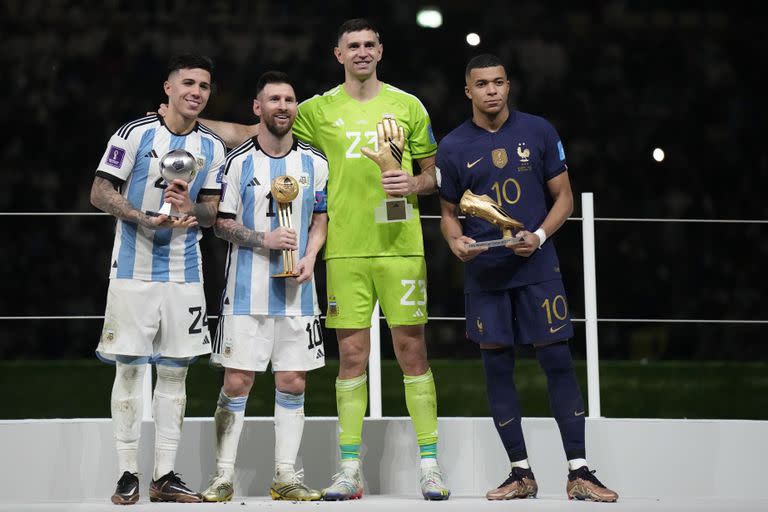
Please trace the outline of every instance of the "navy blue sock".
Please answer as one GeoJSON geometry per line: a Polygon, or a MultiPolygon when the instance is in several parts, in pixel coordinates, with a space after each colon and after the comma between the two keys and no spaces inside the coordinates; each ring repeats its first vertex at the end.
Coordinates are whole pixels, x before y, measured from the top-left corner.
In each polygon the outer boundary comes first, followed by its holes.
{"type": "Polygon", "coordinates": [[[585,408],[579,385],[577,381],[569,346],[564,342],[536,348],[536,355],[541,367],[546,375],[550,407],[558,425],[567,459],[585,458],[585,408]]]}
{"type": "Polygon", "coordinates": [[[514,367],[515,361],[514,350],[511,346],[497,349],[481,349],[482,358],[484,365],[486,380],[486,391],[489,405],[495,426],[509,457],[510,463],[528,458],[521,426],[521,410],[514,382],[514,367]]]}

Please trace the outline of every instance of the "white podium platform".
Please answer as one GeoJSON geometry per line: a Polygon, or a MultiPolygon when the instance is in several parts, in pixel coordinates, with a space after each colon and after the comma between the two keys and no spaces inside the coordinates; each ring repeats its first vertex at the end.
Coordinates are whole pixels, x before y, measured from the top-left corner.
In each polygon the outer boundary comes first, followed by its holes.
{"type": "MultiPolygon", "coordinates": [[[[768,421],[617,419],[587,419],[587,459],[599,478],[621,495],[613,510],[768,510],[768,494],[763,489],[768,453],[768,421]]],[[[107,503],[119,475],[110,419],[0,420],[0,483],[0,510],[99,510],[107,503]]],[[[485,501],[484,492],[502,482],[510,470],[507,459],[490,418],[440,418],[439,460],[454,495],[445,509],[478,511],[502,505],[485,501]]],[[[418,485],[418,451],[409,418],[365,420],[363,456],[366,496],[359,504],[335,504],[359,508],[389,510],[406,506],[438,506],[421,500],[418,485]]],[[[567,507],[601,506],[604,511],[606,504],[569,503],[565,498],[566,464],[556,423],[551,418],[526,418],[523,422],[529,458],[540,488],[539,500],[518,500],[510,504],[530,510],[560,510],[567,507]]],[[[275,511],[291,504],[272,502],[265,497],[273,474],[274,436],[272,418],[247,418],[238,453],[235,504],[262,504],[275,511]]],[[[304,467],[306,484],[318,488],[326,485],[337,468],[338,451],[336,417],[307,418],[298,467],[304,467]]],[[[215,467],[214,426],[211,418],[188,418],[185,422],[176,467],[185,482],[193,488],[203,489],[215,467]]],[[[178,505],[148,503],[147,488],[152,474],[153,422],[144,422],[140,447],[141,501],[135,510],[161,506],[167,511],[178,505]]],[[[332,502],[315,505],[331,511],[332,502]]]]}

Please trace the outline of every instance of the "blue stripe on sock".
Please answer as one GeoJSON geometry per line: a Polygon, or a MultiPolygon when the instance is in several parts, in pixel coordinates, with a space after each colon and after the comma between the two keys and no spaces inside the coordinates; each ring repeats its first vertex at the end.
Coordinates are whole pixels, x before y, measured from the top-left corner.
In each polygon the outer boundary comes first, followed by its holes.
{"type": "Polygon", "coordinates": [[[298,394],[299,395],[282,392],[276,389],[275,392],[275,402],[277,405],[287,409],[297,409],[303,407],[304,403],[304,393],[298,394]]]}

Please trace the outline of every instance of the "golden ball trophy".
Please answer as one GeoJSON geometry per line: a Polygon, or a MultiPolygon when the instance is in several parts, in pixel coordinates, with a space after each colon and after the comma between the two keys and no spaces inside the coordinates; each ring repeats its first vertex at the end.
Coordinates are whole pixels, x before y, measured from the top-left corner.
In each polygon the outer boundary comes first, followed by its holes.
{"type": "MultiPolygon", "coordinates": [[[[297,197],[299,190],[299,186],[297,180],[291,176],[285,175],[274,179],[271,184],[271,193],[273,198],[277,203],[279,227],[293,228],[291,219],[292,207],[292,201],[297,197]]],[[[295,277],[299,275],[296,268],[295,250],[282,249],[283,272],[277,274],[273,274],[272,277],[279,278],[295,277]]]]}

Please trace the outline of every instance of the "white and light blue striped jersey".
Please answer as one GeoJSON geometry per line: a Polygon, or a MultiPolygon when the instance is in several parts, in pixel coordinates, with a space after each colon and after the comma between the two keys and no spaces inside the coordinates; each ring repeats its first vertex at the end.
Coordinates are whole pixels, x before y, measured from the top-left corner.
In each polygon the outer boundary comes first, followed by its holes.
{"type": "MultiPolygon", "coordinates": [[[[185,149],[197,158],[199,171],[189,186],[189,195],[194,203],[201,194],[220,194],[226,151],[224,142],[200,123],[189,133],[181,136],[170,132],[159,115],[150,115],[125,124],[112,136],[96,172],[97,176],[107,179],[120,187],[121,193],[137,210],[156,212],[162,206],[164,190],[167,184],[160,174],[159,160],[171,149],[185,149]]],[[[150,281],[203,282],[199,244],[202,234],[199,227],[188,229],[149,229],[132,222],[117,219],[110,278],[136,279],[150,281]]]]}
{"type": "MultiPolygon", "coordinates": [[[[291,222],[299,237],[296,262],[306,253],[309,229],[314,212],[327,212],[326,189],[328,174],[328,165],[325,156],[318,150],[294,137],[294,144],[290,151],[282,157],[271,157],[260,148],[255,137],[231,151],[227,157],[219,216],[234,219],[249,229],[259,232],[268,232],[278,228],[277,203],[271,197],[271,183],[275,178],[285,175],[293,176],[299,182],[299,194],[291,203],[291,222]]],[[[226,286],[222,298],[221,315],[233,315],[307,316],[320,314],[315,289],[314,277],[309,281],[298,286],[293,279],[270,277],[283,271],[282,251],[263,248],[242,247],[230,242],[225,272],[226,286]]]]}

